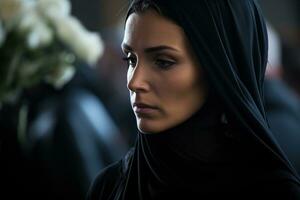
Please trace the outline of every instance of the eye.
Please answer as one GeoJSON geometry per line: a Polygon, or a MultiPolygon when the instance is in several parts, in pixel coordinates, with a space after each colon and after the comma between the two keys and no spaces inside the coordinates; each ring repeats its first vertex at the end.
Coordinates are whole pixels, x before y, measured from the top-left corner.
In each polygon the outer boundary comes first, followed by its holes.
{"type": "Polygon", "coordinates": [[[160,68],[163,69],[168,69],[173,65],[175,64],[175,61],[168,60],[164,59],[156,59],[155,64],[156,65],[160,68]]]}
{"type": "Polygon", "coordinates": [[[136,65],[137,59],[132,53],[129,53],[127,57],[124,57],[121,59],[127,62],[127,67],[134,67],[136,65]]]}

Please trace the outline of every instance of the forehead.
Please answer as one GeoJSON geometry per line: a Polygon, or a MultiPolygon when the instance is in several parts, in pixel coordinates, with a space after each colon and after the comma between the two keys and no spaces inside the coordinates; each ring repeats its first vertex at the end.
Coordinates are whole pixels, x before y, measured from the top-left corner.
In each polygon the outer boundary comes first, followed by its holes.
{"type": "Polygon", "coordinates": [[[123,43],[129,44],[131,46],[136,47],[140,47],[160,45],[171,45],[181,47],[185,46],[185,38],[184,31],[177,25],[170,20],[160,15],[154,10],[148,10],[142,13],[134,13],[129,16],[126,22],[123,43]]]}

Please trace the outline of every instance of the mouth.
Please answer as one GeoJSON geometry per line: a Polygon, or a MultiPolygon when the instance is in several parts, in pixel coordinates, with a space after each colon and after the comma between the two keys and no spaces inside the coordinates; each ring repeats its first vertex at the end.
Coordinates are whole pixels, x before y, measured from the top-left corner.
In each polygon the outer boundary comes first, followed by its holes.
{"type": "Polygon", "coordinates": [[[154,106],[149,105],[144,103],[134,103],[133,105],[133,109],[136,114],[141,115],[148,115],[158,110],[158,108],[154,106]]]}

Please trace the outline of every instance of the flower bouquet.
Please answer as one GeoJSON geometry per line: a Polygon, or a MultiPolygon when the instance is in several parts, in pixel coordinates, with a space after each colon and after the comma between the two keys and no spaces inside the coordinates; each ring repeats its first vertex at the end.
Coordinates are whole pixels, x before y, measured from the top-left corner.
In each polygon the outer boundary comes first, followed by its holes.
{"type": "Polygon", "coordinates": [[[60,88],[71,79],[75,71],[75,63],[80,60],[87,63],[92,64],[96,62],[103,51],[103,47],[100,36],[96,33],[88,32],[78,20],[70,14],[71,6],[69,0],[0,0],[0,104],[9,101],[16,100],[23,89],[28,88],[42,81],[45,81],[51,84],[56,88],[60,88]]]}

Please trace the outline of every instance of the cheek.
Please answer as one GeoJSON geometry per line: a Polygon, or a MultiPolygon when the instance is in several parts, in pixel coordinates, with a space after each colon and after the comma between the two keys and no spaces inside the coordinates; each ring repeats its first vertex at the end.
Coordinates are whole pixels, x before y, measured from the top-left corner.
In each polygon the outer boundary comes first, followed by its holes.
{"type": "Polygon", "coordinates": [[[205,99],[205,94],[206,94],[204,85],[201,82],[198,75],[195,73],[199,72],[192,71],[184,71],[180,73],[175,74],[171,79],[166,79],[164,86],[165,94],[162,99],[164,109],[166,118],[169,122],[173,124],[177,124],[187,119],[198,110],[202,106],[205,99]]]}
{"type": "Polygon", "coordinates": [[[203,85],[202,85],[198,75],[196,74],[199,73],[192,70],[182,70],[178,72],[174,72],[171,76],[164,78],[164,83],[160,85],[162,85],[162,91],[165,99],[167,101],[170,103],[174,102],[174,104],[184,104],[187,102],[192,101],[195,97],[196,99],[200,92],[201,93],[203,89],[202,90],[203,85]]]}

